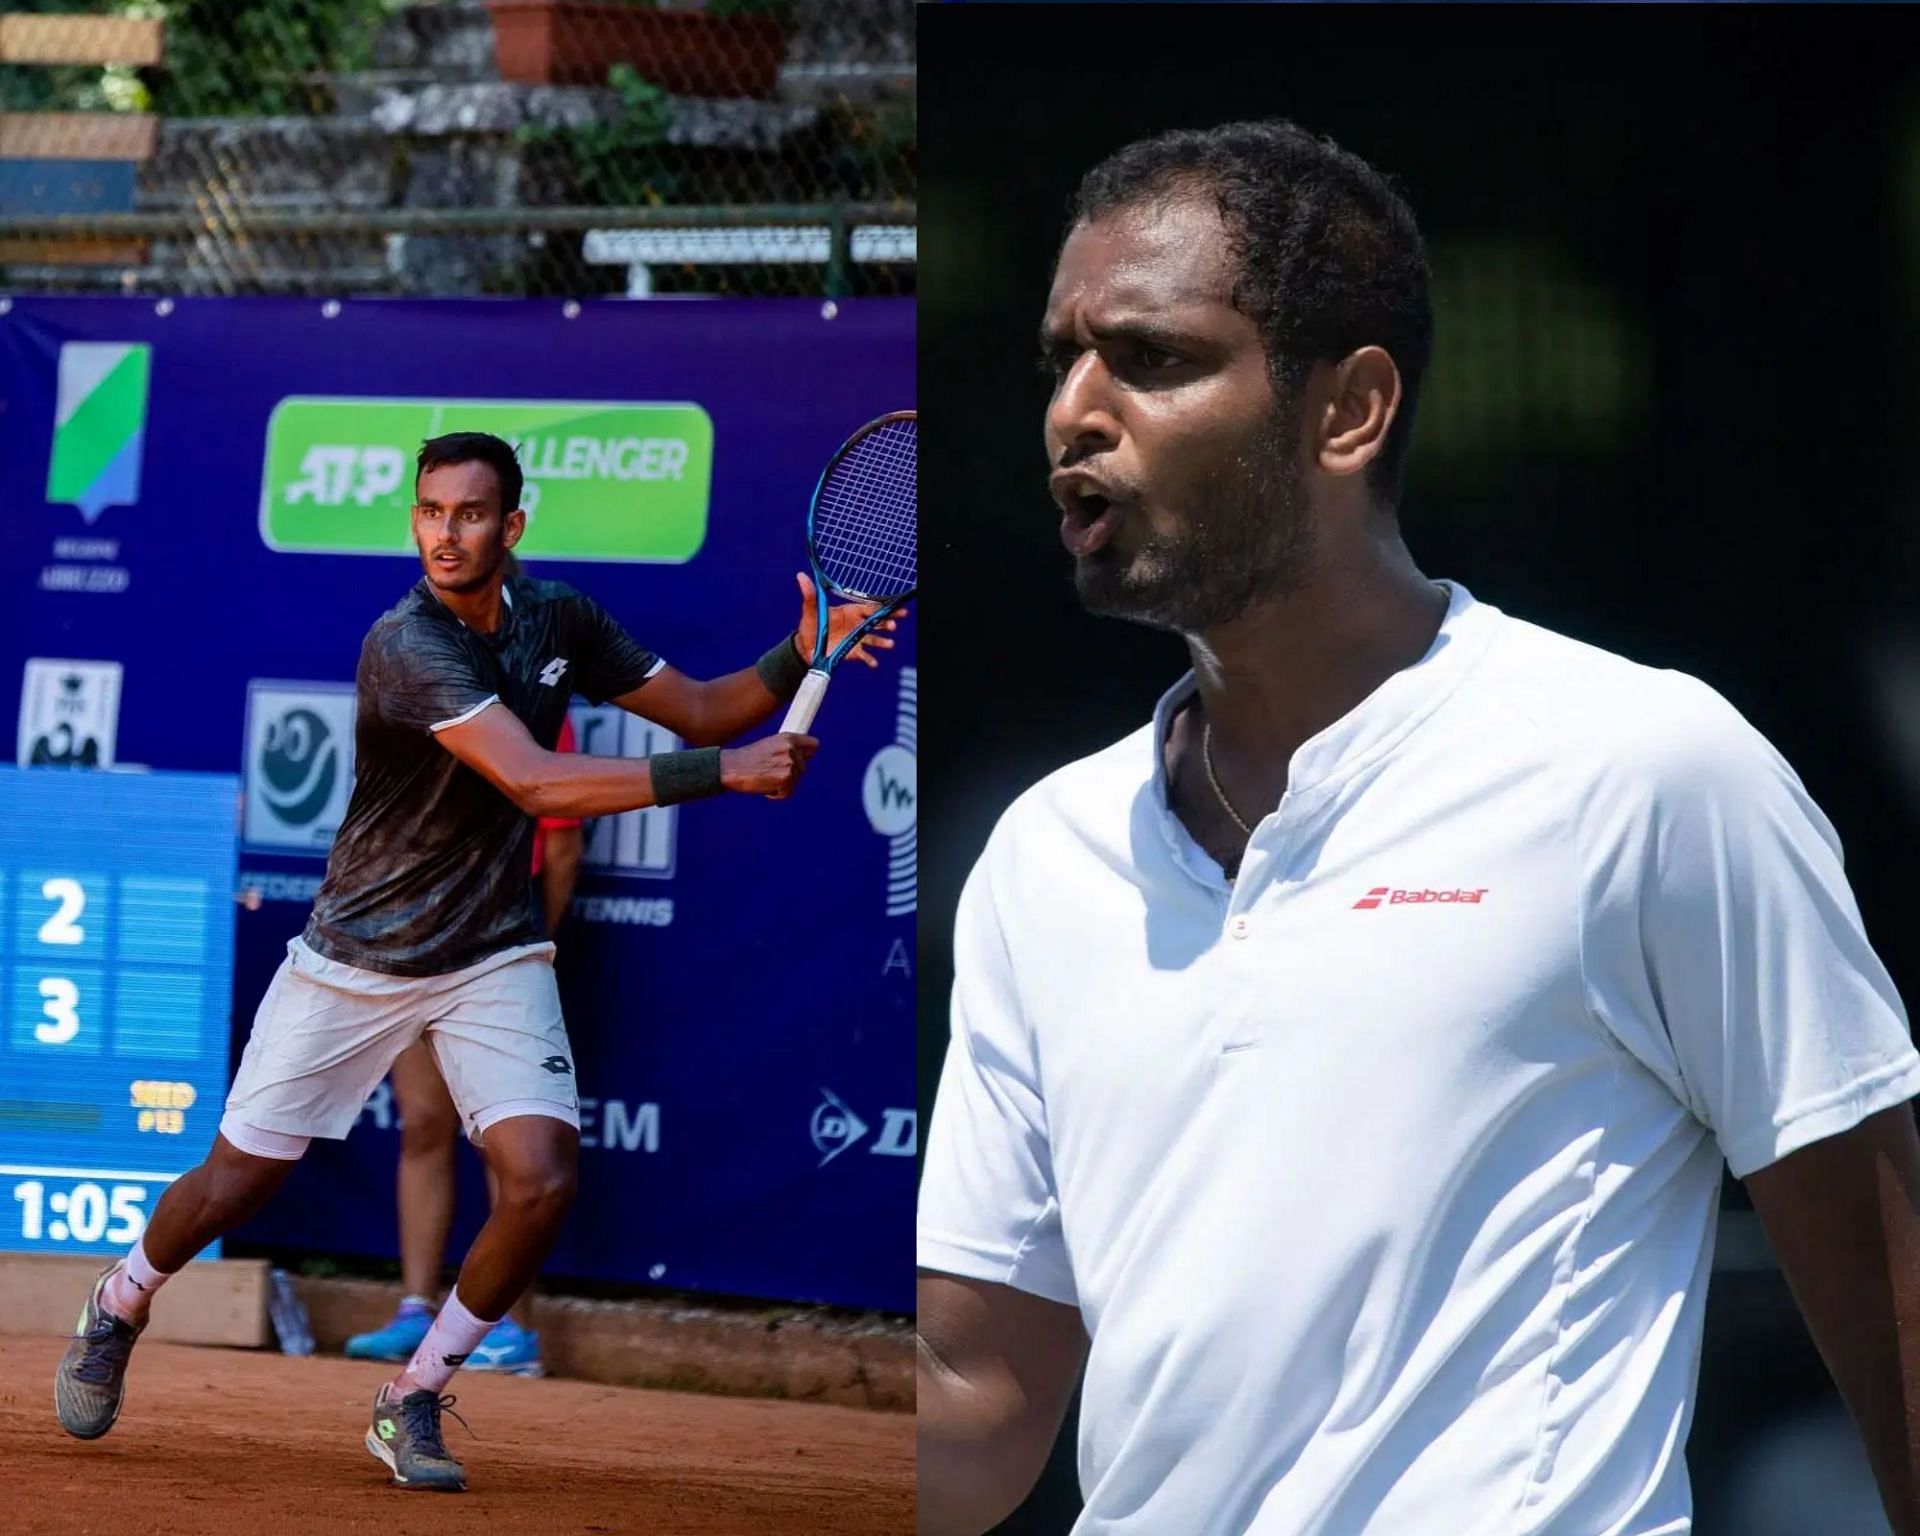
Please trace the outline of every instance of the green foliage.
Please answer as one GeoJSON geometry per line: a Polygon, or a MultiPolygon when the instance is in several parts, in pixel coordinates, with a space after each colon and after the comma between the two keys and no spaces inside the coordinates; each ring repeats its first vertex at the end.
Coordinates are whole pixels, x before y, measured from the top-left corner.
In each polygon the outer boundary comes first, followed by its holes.
{"type": "MultiPolygon", "coordinates": [[[[103,105],[98,96],[98,84],[102,70],[80,66],[34,66],[0,65],[0,110],[19,112],[84,110],[95,109],[103,105]]],[[[2,8],[11,13],[48,14],[73,14],[92,9],[84,0],[9,0],[2,8]]]]}
{"type": "MultiPolygon", "coordinates": [[[[15,111],[149,110],[176,117],[298,114],[326,111],[325,87],[308,76],[366,67],[375,33],[394,0],[120,0],[111,14],[162,19],[165,29],[165,66],[141,71],[80,66],[0,66],[0,109],[15,111]]],[[[100,11],[90,0],[6,0],[6,10],[49,14],[100,11]]]]}
{"type": "Polygon", "coordinates": [[[717,18],[746,15],[771,17],[785,27],[792,26],[794,11],[793,0],[707,0],[704,10],[706,15],[717,18]]]}
{"type": "Polygon", "coordinates": [[[608,83],[617,96],[617,111],[610,119],[579,126],[536,124],[522,128],[518,136],[523,144],[545,148],[555,159],[560,177],[566,184],[566,200],[589,206],[655,205],[674,200],[680,193],[681,176],[671,165],[667,139],[673,112],[670,95],[626,64],[616,64],[609,70],[608,83]]]}
{"type": "Polygon", "coordinates": [[[167,64],[163,69],[142,72],[156,111],[169,116],[240,116],[308,113],[326,109],[324,87],[306,77],[316,73],[347,71],[366,67],[377,27],[390,8],[387,0],[264,0],[240,5],[233,0],[159,0],[155,8],[165,21],[167,64]]]}

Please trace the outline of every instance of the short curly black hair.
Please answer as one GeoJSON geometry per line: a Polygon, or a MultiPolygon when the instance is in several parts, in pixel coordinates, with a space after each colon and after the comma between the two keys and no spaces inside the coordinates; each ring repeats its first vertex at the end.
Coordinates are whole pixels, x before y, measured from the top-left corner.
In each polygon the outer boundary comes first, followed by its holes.
{"type": "Polygon", "coordinates": [[[502,516],[519,507],[523,486],[523,472],[511,444],[491,434],[475,432],[454,432],[422,442],[416,460],[416,486],[420,475],[431,469],[467,462],[484,462],[494,470],[499,485],[502,516]]]}
{"type": "Polygon", "coordinates": [[[1338,361],[1365,345],[1380,345],[1393,357],[1402,378],[1400,411],[1367,477],[1377,501],[1397,505],[1419,389],[1432,355],[1433,333],[1428,258],[1413,213],[1392,182],[1362,159],[1284,119],[1272,119],[1169,132],[1124,146],[1085,175],[1073,199],[1068,227],[1143,203],[1201,191],[1214,197],[1233,239],[1241,271],[1233,293],[1234,305],[1258,324],[1266,340],[1270,375],[1282,393],[1293,393],[1315,361],[1338,361]]]}

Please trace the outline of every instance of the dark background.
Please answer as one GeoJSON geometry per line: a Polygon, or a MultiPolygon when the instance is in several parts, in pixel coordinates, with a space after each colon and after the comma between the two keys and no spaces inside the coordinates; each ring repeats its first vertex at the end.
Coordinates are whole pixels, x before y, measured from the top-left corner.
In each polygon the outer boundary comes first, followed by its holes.
{"type": "MultiPolygon", "coordinates": [[[[1280,114],[1327,134],[1401,179],[1433,252],[1438,346],[1414,441],[1402,524],[1418,562],[1516,615],[1714,684],[1786,754],[1839,829],[1869,931],[1908,998],[1920,984],[1915,868],[1920,686],[1912,351],[1920,276],[1920,79],[1892,9],[1328,7],[1008,8],[924,7],[921,369],[933,651],[922,850],[920,1055],[923,1122],[945,1046],[952,908],[967,869],[1006,802],[1046,771],[1135,729],[1186,662],[1176,639],[1079,613],[1045,489],[1034,338],[1067,199],[1083,170],[1128,139],[1164,128],[1280,114]]],[[[1730,1180],[1690,1456],[1701,1535],[1880,1530],[1860,1454],[1737,1187],[1730,1180]]],[[[1041,1487],[1006,1532],[1063,1532],[1076,1507],[1069,1431],[1041,1487]]]]}

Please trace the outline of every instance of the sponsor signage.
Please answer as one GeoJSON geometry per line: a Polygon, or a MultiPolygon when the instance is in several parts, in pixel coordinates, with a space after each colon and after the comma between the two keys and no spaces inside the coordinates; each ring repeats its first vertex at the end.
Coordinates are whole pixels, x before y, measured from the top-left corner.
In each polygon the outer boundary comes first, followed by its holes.
{"type": "Polygon", "coordinates": [[[69,342],[62,345],[59,355],[54,429],[45,496],[49,503],[75,505],[89,525],[109,506],[134,504],[139,498],[141,461],[147,411],[151,350],[146,344],[69,342]]]}
{"type": "Polygon", "coordinates": [[[917,900],[917,669],[903,666],[900,675],[895,741],[881,748],[870,761],[862,781],[862,806],[874,831],[889,840],[885,912],[890,918],[914,913],[917,900]]]}
{"type": "Polygon", "coordinates": [[[251,850],[325,855],[346,812],[353,776],[355,693],[351,684],[255,680],[249,685],[244,784],[243,843],[251,850]]]}
{"type": "Polygon", "coordinates": [[[33,658],[26,662],[17,735],[18,766],[107,767],[113,765],[123,671],[120,662],[33,658]]]}
{"type": "Polygon", "coordinates": [[[529,522],[518,552],[527,558],[679,563],[692,559],[706,540],[713,453],[713,425],[701,405],[688,403],[447,400],[293,396],[279,401],[268,422],[259,514],[261,537],[279,552],[415,555],[410,530],[414,463],[423,440],[453,431],[489,432],[513,443],[526,479],[521,501],[529,522]]]}

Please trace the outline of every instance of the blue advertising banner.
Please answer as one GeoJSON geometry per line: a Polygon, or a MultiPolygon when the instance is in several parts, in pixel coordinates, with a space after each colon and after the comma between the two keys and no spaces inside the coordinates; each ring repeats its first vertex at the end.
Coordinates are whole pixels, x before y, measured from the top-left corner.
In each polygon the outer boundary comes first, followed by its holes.
{"type": "MultiPolygon", "coordinates": [[[[0,301],[0,715],[17,719],[16,762],[240,775],[231,1053],[236,1062],[262,991],[306,917],[352,782],[353,674],[363,633],[421,574],[406,528],[414,452],[425,435],[487,430],[514,441],[527,471],[527,572],[573,583],[683,672],[709,677],[747,665],[796,623],[806,501],[830,452],[864,420],[914,403],[914,310],[908,301],[466,301],[18,298],[0,301]]],[[[548,1274],[908,1311],[915,1120],[912,1040],[915,658],[912,622],[881,669],[840,672],[814,729],[824,742],[796,798],[780,804],[740,796],[590,822],[583,875],[557,943],[584,1114],[580,1196],[548,1274]]],[[[393,1256],[397,1115],[384,1085],[344,1143],[316,1143],[283,1194],[234,1241],[393,1256]]],[[[582,752],[643,755],[677,744],[651,723],[576,698],[572,716],[582,752]]],[[[477,1160],[465,1156],[452,1259],[485,1215],[477,1160]]],[[[185,1109],[180,1145],[210,1142],[221,1096],[202,1093],[185,1109]]]]}

